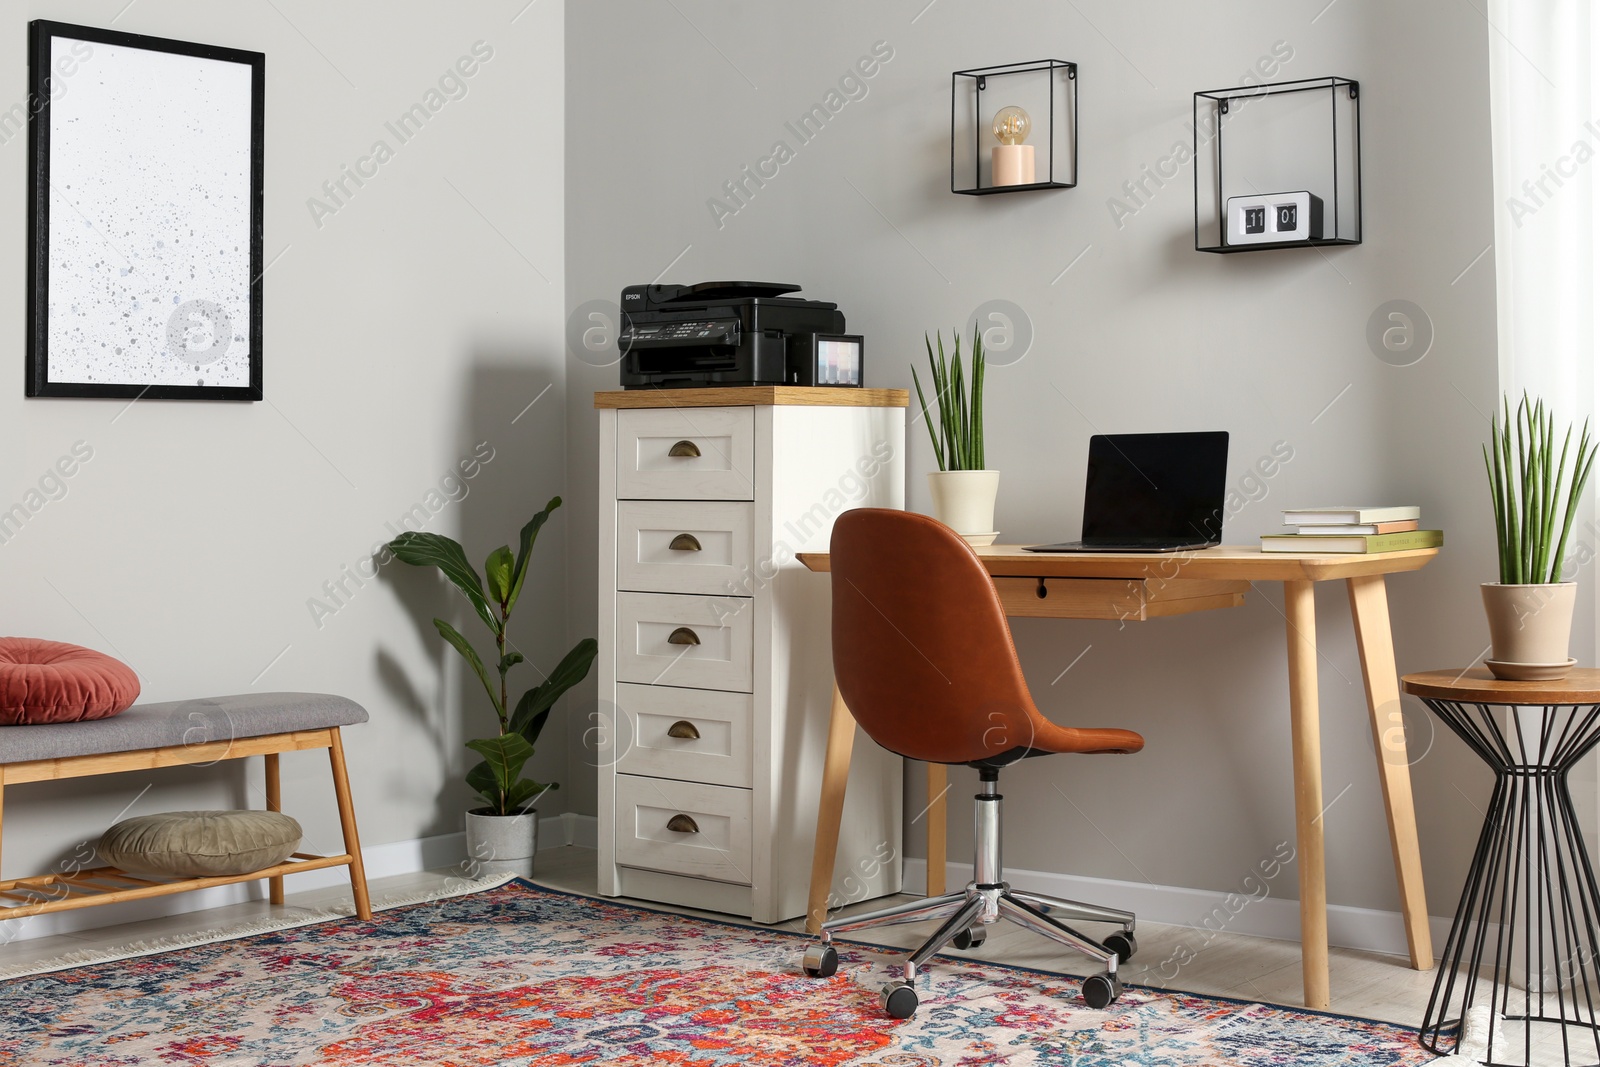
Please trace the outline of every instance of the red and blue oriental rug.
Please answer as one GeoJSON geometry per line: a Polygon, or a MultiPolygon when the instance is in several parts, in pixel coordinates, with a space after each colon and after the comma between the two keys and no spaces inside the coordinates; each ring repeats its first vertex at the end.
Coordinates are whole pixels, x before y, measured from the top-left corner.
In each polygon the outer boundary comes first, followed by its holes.
{"type": "Polygon", "coordinates": [[[294,1067],[301,1065],[532,1067],[668,1065],[672,1067],[976,1067],[982,1065],[1245,1067],[1410,1065],[1432,1060],[1407,1028],[1306,1011],[1132,987],[1107,1011],[1089,1010],[1068,978],[969,960],[943,957],[923,973],[921,1009],[913,1020],[898,1022],[882,1015],[876,989],[892,971],[892,952],[841,944],[841,972],[831,980],[810,980],[797,967],[805,939],[791,934],[701,920],[555,892],[517,881],[455,897],[381,911],[372,922],[343,918],[0,981],[0,1064],[39,1067],[294,1067]]]}

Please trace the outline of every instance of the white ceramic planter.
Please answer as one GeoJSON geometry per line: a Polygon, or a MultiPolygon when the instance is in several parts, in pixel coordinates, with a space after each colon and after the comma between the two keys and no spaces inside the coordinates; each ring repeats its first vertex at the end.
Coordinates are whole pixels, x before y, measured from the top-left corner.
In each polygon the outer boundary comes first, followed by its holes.
{"type": "Polygon", "coordinates": [[[1514,585],[1497,583],[1482,583],[1482,595],[1491,634],[1492,653],[1487,665],[1497,677],[1512,679],[1554,679],[1564,677],[1570,668],[1569,643],[1577,587],[1575,582],[1514,585]]]}
{"type": "Polygon", "coordinates": [[[934,507],[934,517],[963,536],[995,533],[994,515],[1000,472],[995,470],[929,472],[927,476],[934,507]]]}
{"type": "Polygon", "coordinates": [[[472,877],[493,874],[513,874],[526,878],[532,878],[538,835],[538,816],[536,810],[513,816],[483,815],[470,811],[465,814],[465,832],[468,855],[467,868],[472,877]]]}

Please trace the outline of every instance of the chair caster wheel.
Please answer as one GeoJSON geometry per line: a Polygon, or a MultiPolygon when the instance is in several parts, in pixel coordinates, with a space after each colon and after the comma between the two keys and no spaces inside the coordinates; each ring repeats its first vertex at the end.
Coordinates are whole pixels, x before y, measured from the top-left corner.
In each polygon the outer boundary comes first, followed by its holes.
{"type": "Polygon", "coordinates": [[[986,940],[986,927],[978,926],[957,933],[951,941],[952,946],[960,950],[965,950],[982,947],[986,940]]]}
{"type": "Polygon", "coordinates": [[[881,990],[881,997],[885,1013],[894,1019],[903,1020],[912,1017],[918,1005],[918,998],[913,986],[903,981],[887,983],[881,990]]]}
{"type": "Polygon", "coordinates": [[[1113,974],[1103,973],[1087,977],[1082,983],[1082,996],[1091,1008],[1098,1010],[1105,1008],[1117,1000],[1122,991],[1122,984],[1113,974]]]}
{"type": "Polygon", "coordinates": [[[837,952],[831,944],[818,942],[808,946],[804,954],[802,964],[805,973],[812,977],[819,978],[830,977],[836,973],[838,964],[837,952]]]}
{"type": "Polygon", "coordinates": [[[1102,943],[1107,950],[1115,953],[1120,963],[1125,963],[1134,956],[1138,947],[1136,939],[1132,932],[1124,932],[1118,931],[1106,937],[1102,943]]]}

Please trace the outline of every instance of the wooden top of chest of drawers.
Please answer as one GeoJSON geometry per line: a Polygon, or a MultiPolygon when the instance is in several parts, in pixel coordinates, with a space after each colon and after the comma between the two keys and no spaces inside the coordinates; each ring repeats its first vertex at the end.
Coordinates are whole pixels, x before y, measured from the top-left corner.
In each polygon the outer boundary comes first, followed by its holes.
{"type": "Polygon", "coordinates": [[[813,406],[908,407],[909,391],[901,389],[838,387],[754,386],[732,387],[616,390],[595,392],[594,407],[600,409],[670,408],[749,406],[813,406]]]}

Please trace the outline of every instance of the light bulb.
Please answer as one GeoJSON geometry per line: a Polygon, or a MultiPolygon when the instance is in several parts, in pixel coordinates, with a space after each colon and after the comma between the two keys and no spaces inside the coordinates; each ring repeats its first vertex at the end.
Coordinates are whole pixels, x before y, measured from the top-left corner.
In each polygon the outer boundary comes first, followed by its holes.
{"type": "Polygon", "coordinates": [[[993,124],[993,132],[1002,145],[1019,145],[1023,143],[1031,129],[1031,118],[1025,110],[1016,106],[1006,106],[996,113],[993,124]]]}

